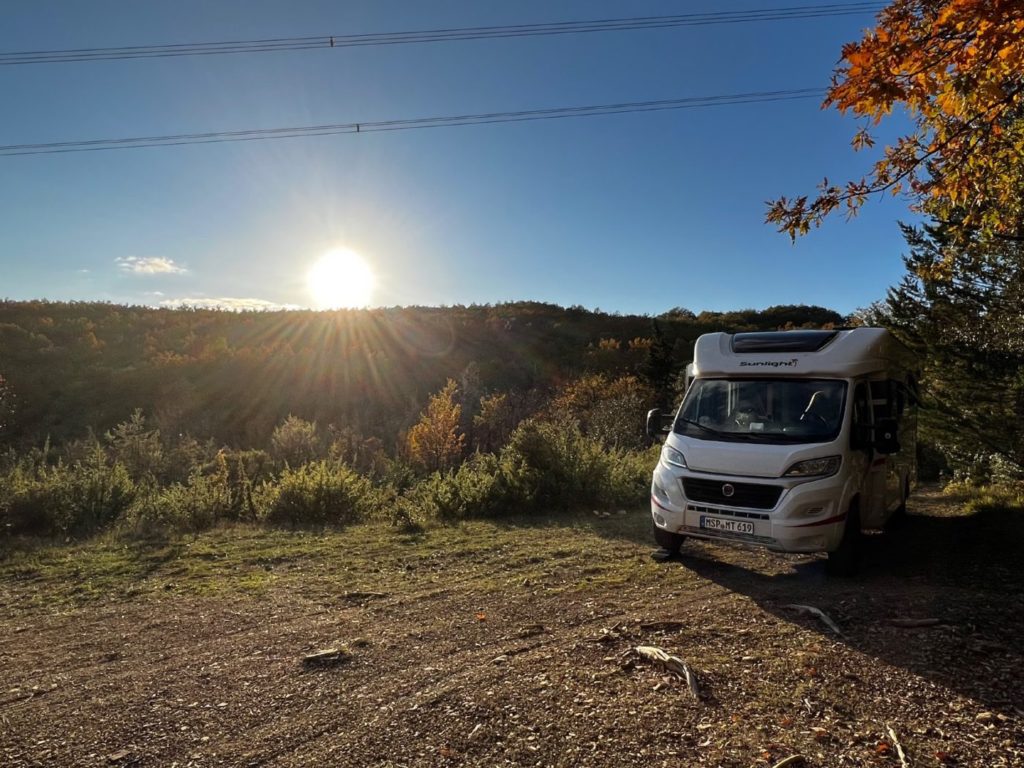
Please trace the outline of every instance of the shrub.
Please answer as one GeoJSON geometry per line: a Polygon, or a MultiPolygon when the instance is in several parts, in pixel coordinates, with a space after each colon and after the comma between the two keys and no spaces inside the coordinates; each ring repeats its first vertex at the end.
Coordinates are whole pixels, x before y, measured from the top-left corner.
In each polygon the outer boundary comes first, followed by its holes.
{"type": "Polygon", "coordinates": [[[573,422],[552,423],[527,421],[515,430],[507,447],[498,455],[477,453],[455,470],[433,473],[402,496],[399,508],[407,519],[433,518],[445,520],[536,512],[545,513],[584,506],[635,506],[643,502],[648,493],[651,471],[657,460],[657,447],[644,452],[604,451],[594,439],[584,437],[573,422]]]}
{"type": "Polygon", "coordinates": [[[527,511],[533,506],[532,490],[535,483],[528,482],[524,468],[512,465],[507,457],[500,459],[492,454],[475,454],[456,470],[444,473],[436,472],[419,483],[406,497],[406,502],[423,515],[443,520],[461,519],[471,517],[490,517],[508,513],[527,511]]]}
{"type": "Polygon", "coordinates": [[[369,480],[342,464],[336,462],[318,461],[295,468],[288,468],[281,474],[276,487],[268,489],[268,506],[265,518],[271,524],[306,525],[345,524],[360,521],[377,511],[387,500],[385,494],[375,488],[369,480]]]}
{"type": "Polygon", "coordinates": [[[137,488],[125,467],[119,463],[108,464],[103,450],[97,447],[85,460],[69,465],[60,462],[52,466],[43,464],[34,466],[26,462],[18,464],[0,480],[0,523],[10,533],[48,536],[91,533],[107,525],[123,515],[137,495],[137,488]]]}
{"type": "Polygon", "coordinates": [[[196,533],[209,528],[217,521],[224,504],[223,490],[215,478],[196,474],[190,478],[188,484],[175,483],[162,488],[155,488],[139,497],[128,515],[128,521],[135,534],[144,537],[163,537],[176,533],[196,533]]]}
{"type": "Polygon", "coordinates": [[[280,464],[291,467],[297,467],[320,458],[322,454],[322,444],[316,423],[307,421],[298,417],[290,415],[273,431],[271,438],[270,453],[280,464]]]}
{"type": "Polygon", "coordinates": [[[164,460],[160,479],[164,482],[179,483],[185,483],[191,475],[200,468],[214,460],[217,452],[212,440],[201,441],[187,434],[175,440],[164,452],[164,460]]]}
{"type": "Polygon", "coordinates": [[[602,490],[601,501],[603,506],[634,507],[645,501],[650,494],[652,471],[657,463],[661,448],[660,444],[643,451],[616,451],[608,454],[608,470],[602,490]]]}
{"type": "Polygon", "coordinates": [[[564,510],[595,502],[599,496],[608,471],[606,455],[597,442],[584,436],[574,422],[563,420],[551,422],[526,421],[515,430],[502,456],[505,462],[514,467],[520,483],[530,488],[529,496],[536,507],[543,511],[564,510]]]}

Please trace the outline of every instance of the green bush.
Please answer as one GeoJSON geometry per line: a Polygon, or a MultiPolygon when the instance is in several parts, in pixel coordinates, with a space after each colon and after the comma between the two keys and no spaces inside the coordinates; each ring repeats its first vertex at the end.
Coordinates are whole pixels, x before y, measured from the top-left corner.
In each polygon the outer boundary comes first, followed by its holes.
{"type": "Polygon", "coordinates": [[[223,489],[215,477],[195,475],[185,484],[175,483],[162,488],[154,488],[139,497],[128,515],[129,526],[133,533],[142,537],[163,537],[178,533],[197,533],[211,527],[221,515],[225,505],[223,489]]]}
{"type": "Polygon", "coordinates": [[[526,422],[516,429],[505,449],[498,455],[477,453],[455,470],[430,475],[404,494],[399,501],[399,511],[405,520],[437,519],[445,520],[527,513],[545,513],[586,506],[637,506],[647,497],[652,469],[657,460],[657,448],[644,451],[604,451],[594,439],[583,436],[573,423],[526,422]]]}
{"type": "Polygon", "coordinates": [[[513,433],[502,455],[505,461],[516,467],[519,481],[531,489],[530,495],[535,506],[542,511],[549,512],[598,503],[609,474],[608,457],[596,440],[585,437],[575,423],[567,421],[553,422],[527,421],[520,425],[513,433]]]}
{"type": "Polygon", "coordinates": [[[98,448],[84,460],[69,465],[59,462],[55,465],[20,463],[0,478],[0,524],[8,533],[46,536],[87,534],[103,528],[123,515],[137,496],[137,487],[121,463],[108,464],[102,450],[98,448]]]}
{"type": "Polygon", "coordinates": [[[648,499],[650,493],[652,472],[657,463],[661,448],[660,444],[643,451],[614,451],[607,454],[608,470],[602,490],[600,503],[594,502],[599,506],[634,507],[648,499]]]}
{"type": "Polygon", "coordinates": [[[514,466],[507,457],[500,459],[492,454],[475,454],[456,470],[432,473],[405,496],[405,502],[421,515],[442,520],[450,520],[474,517],[490,517],[511,513],[529,511],[533,505],[532,491],[535,484],[528,481],[522,467],[514,466]]]}
{"type": "Polygon", "coordinates": [[[318,461],[295,468],[288,468],[281,475],[276,486],[268,489],[266,521],[272,524],[303,525],[341,525],[363,520],[377,512],[387,501],[386,494],[373,486],[369,480],[339,462],[318,461]]]}
{"type": "Polygon", "coordinates": [[[320,458],[323,454],[323,443],[316,424],[290,414],[273,432],[270,441],[270,453],[279,464],[290,467],[297,467],[320,458]]]}

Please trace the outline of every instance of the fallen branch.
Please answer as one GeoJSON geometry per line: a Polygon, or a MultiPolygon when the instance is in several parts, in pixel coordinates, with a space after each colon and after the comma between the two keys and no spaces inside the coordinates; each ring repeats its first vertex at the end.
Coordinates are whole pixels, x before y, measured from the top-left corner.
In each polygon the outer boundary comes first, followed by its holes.
{"type": "Polygon", "coordinates": [[[666,620],[662,621],[653,621],[640,624],[640,628],[645,631],[668,631],[680,629],[687,625],[683,621],[671,620],[666,620]]]}
{"type": "Polygon", "coordinates": [[[351,658],[351,653],[345,648],[339,647],[316,651],[303,657],[303,664],[307,667],[323,667],[334,666],[346,662],[351,658]]]}
{"type": "Polygon", "coordinates": [[[795,754],[784,759],[774,765],[773,768],[785,768],[788,766],[802,765],[805,761],[803,754],[795,754]]]}
{"type": "Polygon", "coordinates": [[[891,741],[896,750],[902,768],[910,768],[903,749],[892,727],[886,724],[886,728],[891,741]]]}
{"type": "Polygon", "coordinates": [[[662,649],[654,646],[638,646],[634,649],[638,655],[647,660],[657,663],[668,671],[685,679],[691,693],[695,699],[700,700],[700,692],[696,675],[690,667],[681,658],[669,654],[662,649]]]}
{"type": "Polygon", "coordinates": [[[784,607],[795,610],[801,613],[808,613],[817,617],[837,635],[841,637],[844,636],[842,632],[838,626],[829,616],[819,609],[813,606],[797,604],[789,604],[784,607]]]}

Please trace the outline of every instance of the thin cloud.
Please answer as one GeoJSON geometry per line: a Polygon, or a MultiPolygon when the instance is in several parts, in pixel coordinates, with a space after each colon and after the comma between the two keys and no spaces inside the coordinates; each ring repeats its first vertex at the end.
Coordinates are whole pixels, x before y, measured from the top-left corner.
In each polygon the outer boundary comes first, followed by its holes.
{"type": "Polygon", "coordinates": [[[123,272],[140,275],[171,274],[185,274],[187,270],[170,259],[163,257],[150,257],[129,256],[116,258],[115,261],[123,272]]]}
{"type": "Polygon", "coordinates": [[[297,310],[303,308],[296,305],[288,304],[282,304],[256,298],[217,297],[219,298],[180,298],[161,301],[158,306],[175,309],[182,308],[213,309],[239,312],[297,310]]]}

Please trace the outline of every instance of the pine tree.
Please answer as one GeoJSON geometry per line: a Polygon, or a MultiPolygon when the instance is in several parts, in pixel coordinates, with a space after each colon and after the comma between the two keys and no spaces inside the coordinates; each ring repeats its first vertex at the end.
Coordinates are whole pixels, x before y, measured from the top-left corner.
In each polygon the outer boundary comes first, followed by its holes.
{"type": "Polygon", "coordinates": [[[923,358],[927,406],[922,415],[923,434],[941,448],[956,470],[980,480],[992,479],[993,473],[1014,475],[1024,471],[1024,243],[974,241],[965,246],[956,244],[950,224],[934,224],[917,227],[901,226],[910,251],[904,258],[908,272],[899,285],[890,290],[879,318],[923,358]]]}

